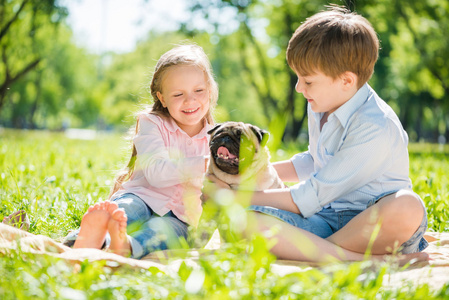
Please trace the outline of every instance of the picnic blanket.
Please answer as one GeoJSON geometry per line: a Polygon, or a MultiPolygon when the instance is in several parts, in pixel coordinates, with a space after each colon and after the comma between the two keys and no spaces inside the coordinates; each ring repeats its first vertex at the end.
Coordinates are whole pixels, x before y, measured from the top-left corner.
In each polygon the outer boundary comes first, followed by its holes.
{"type": "MultiPolygon", "coordinates": [[[[183,261],[190,265],[196,263],[196,259],[203,253],[213,251],[220,247],[220,239],[216,231],[204,249],[185,250],[183,253],[179,252],[179,259],[171,260],[161,260],[161,256],[166,256],[170,253],[172,257],[176,257],[176,250],[156,252],[139,260],[124,257],[104,251],[95,249],[72,249],[46,236],[33,234],[11,226],[0,223],[0,255],[7,255],[12,251],[21,251],[38,255],[48,255],[60,258],[73,263],[85,261],[105,261],[113,263],[115,266],[147,269],[151,267],[156,267],[166,273],[177,271],[183,261]]],[[[419,284],[427,283],[432,288],[436,290],[441,289],[445,283],[449,283],[449,233],[434,233],[428,232],[425,237],[429,242],[429,247],[425,250],[430,256],[430,261],[416,263],[403,270],[385,276],[384,285],[392,287],[402,287],[404,283],[419,284]]],[[[309,263],[303,262],[277,260],[271,267],[272,271],[280,275],[284,275],[304,270],[304,266],[314,266],[309,263]]]]}

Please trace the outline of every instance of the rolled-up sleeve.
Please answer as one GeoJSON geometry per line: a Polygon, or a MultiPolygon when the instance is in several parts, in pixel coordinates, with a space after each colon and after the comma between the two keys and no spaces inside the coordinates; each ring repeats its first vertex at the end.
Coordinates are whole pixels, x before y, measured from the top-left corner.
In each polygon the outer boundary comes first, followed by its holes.
{"type": "MultiPolygon", "coordinates": [[[[385,172],[385,166],[390,166],[391,154],[391,131],[387,128],[379,128],[383,125],[366,122],[355,128],[351,128],[345,138],[339,150],[332,154],[328,155],[326,164],[309,178],[305,181],[291,187],[291,193],[293,200],[301,212],[302,215],[307,218],[320,211],[324,206],[340,197],[353,191],[369,183],[385,172]]],[[[295,168],[300,167],[302,160],[308,161],[306,157],[294,159],[300,161],[296,163],[295,168]]]]}
{"type": "Polygon", "coordinates": [[[314,170],[314,163],[313,158],[309,151],[304,152],[296,154],[290,159],[293,164],[298,177],[299,181],[302,181],[307,179],[313,174],[314,170]]]}

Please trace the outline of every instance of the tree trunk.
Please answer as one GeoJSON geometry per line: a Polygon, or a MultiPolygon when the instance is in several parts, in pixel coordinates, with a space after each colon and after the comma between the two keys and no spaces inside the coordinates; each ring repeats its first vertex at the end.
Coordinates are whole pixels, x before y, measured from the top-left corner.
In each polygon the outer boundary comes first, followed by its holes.
{"type": "Polygon", "coordinates": [[[303,106],[303,113],[300,119],[295,118],[295,110],[296,106],[295,99],[295,90],[297,78],[293,73],[290,73],[289,92],[287,99],[287,112],[290,112],[292,122],[290,128],[285,130],[286,131],[283,137],[283,141],[290,139],[295,140],[299,135],[306,117],[307,117],[307,101],[304,101],[303,106]]]}
{"type": "Polygon", "coordinates": [[[417,135],[417,141],[419,142],[422,137],[422,124],[423,112],[423,108],[421,104],[418,104],[417,121],[416,119],[415,126],[415,131],[417,135]]]}
{"type": "Polygon", "coordinates": [[[445,135],[445,142],[448,143],[449,143],[449,122],[447,119],[446,122],[446,127],[444,137],[445,135]]]}
{"type": "Polygon", "coordinates": [[[36,129],[36,125],[34,121],[34,116],[38,106],[39,100],[41,95],[42,87],[41,82],[42,70],[39,70],[36,75],[35,84],[36,90],[36,94],[29,113],[28,118],[28,123],[30,128],[32,129],[36,129]]]}

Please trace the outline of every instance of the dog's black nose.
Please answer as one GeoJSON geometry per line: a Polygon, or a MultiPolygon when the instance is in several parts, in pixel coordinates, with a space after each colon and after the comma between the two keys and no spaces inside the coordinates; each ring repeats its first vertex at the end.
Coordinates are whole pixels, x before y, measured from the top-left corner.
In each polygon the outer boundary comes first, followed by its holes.
{"type": "Polygon", "coordinates": [[[225,136],[223,139],[223,142],[226,142],[224,143],[232,141],[230,137],[229,136],[225,136]]]}

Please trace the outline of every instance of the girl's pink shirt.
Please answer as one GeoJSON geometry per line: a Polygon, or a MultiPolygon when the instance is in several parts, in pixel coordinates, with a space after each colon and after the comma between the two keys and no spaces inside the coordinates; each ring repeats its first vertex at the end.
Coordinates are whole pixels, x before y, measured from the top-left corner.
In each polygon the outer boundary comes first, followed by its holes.
{"type": "Polygon", "coordinates": [[[200,133],[193,137],[188,136],[175,122],[172,118],[165,118],[150,114],[139,115],[139,129],[133,141],[137,151],[136,167],[130,180],[124,183],[121,189],[114,194],[113,198],[125,193],[132,193],[138,196],[157,214],[162,216],[171,211],[181,220],[196,227],[202,211],[200,196],[205,172],[205,156],[210,155],[208,131],[213,127],[206,122],[200,133]]]}

